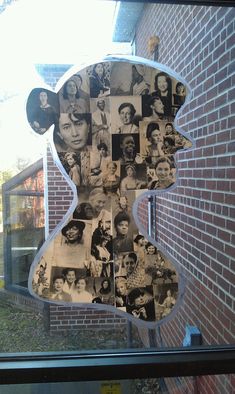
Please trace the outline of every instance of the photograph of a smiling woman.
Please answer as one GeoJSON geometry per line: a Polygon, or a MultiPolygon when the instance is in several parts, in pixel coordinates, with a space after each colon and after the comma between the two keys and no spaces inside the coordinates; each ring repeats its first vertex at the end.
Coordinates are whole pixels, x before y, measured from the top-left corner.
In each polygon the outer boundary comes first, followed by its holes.
{"type": "Polygon", "coordinates": [[[79,220],[72,219],[62,228],[61,233],[55,238],[54,242],[54,246],[53,261],[51,265],[61,267],[80,268],[85,269],[86,265],[86,261],[90,260],[91,241],[91,237],[92,233],[91,223],[79,220]]]}

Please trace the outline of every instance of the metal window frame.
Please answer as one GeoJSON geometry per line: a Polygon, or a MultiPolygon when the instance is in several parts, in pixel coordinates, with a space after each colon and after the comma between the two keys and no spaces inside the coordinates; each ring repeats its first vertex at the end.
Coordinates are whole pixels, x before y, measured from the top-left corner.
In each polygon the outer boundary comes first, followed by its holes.
{"type": "MultiPolygon", "coordinates": [[[[190,5],[206,6],[225,7],[234,7],[234,0],[184,0],[121,0],[122,2],[137,3],[141,2],[144,3],[168,4],[190,5]]],[[[108,0],[111,1],[115,1],[113,0],[108,0]]]]}
{"type": "Polygon", "coordinates": [[[53,353],[48,353],[16,354],[0,355],[0,384],[46,383],[67,382],[75,382],[118,379],[119,380],[130,379],[170,377],[193,376],[223,374],[230,374],[235,372],[235,346],[225,345],[225,346],[179,348],[170,348],[162,349],[157,351],[152,349],[146,350],[115,351],[103,352],[88,352],[81,354],[75,352],[53,353]]]}

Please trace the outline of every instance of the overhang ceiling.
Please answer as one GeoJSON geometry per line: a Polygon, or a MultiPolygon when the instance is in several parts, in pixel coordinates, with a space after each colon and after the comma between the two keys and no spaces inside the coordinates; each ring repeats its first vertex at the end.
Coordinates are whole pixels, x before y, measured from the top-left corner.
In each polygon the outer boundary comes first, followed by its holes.
{"type": "Polygon", "coordinates": [[[112,38],[114,42],[132,42],[135,32],[135,27],[144,7],[144,3],[138,2],[120,2],[117,7],[117,12],[116,21],[112,38]]]}

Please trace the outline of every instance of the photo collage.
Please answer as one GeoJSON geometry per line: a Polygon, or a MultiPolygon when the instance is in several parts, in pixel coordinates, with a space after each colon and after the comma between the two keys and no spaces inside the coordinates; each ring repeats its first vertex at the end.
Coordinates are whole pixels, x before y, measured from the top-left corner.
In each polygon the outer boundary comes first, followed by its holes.
{"type": "Polygon", "coordinates": [[[64,84],[57,94],[51,95],[49,91],[34,89],[28,101],[27,108],[28,120],[35,132],[43,134],[54,124],[54,142],[59,159],[68,175],[76,186],[78,195],[78,204],[73,214],[58,234],[50,242],[34,272],[32,287],[35,294],[43,299],[59,302],[80,303],[97,303],[111,305],[142,320],[149,321],[159,321],[170,313],[176,302],[178,294],[178,274],[172,263],[141,234],[136,226],[132,211],[133,203],[141,193],[148,190],[164,190],[174,186],[176,179],[175,153],[179,150],[191,148],[192,144],[188,138],[174,129],[174,121],[176,114],[185,101],[187,90],[183,84],[164,72],[145,65],[122,61],[107,61],[90,66],[71,76],[64,84]]]}

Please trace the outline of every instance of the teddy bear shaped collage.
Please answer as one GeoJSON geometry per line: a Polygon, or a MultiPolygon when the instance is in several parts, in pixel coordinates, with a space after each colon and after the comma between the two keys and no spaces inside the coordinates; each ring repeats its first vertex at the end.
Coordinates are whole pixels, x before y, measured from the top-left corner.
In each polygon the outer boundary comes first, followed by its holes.
{"type": "Polygon", "coordinates": [[[132,209],[135,199],[145,192],[155,195],[163,191],[168,191],[176,186],[177,172],[175,154],[180,150],[186,150],[192,148],[192,140],[183,132],[176,131],[174,122],[177,113],[184,104],[189,92],[187,86],[180,77],[156,63],[156,67],[143,61],[117,59],[111,58],[84,68],[70,76],[59,88],[56,93],[48,89],[34,88],[30,94],[27,103],[27,117],[32,129],[38,134],[47,134],[53,124],[53,143],[56,154],[55,161],[64,171],[75,186],[78,198],[77,205],[72,214],[53,235],[43,248],[43,253],[38,253],[31,267],[29,278],[29,287],[31,294],[42,300],[63,304],[99,304],[112,306],[115,313],[119,310],[131,317],[147,322],[157,322],[169,315],[175,306],[179,295],[179,276],[175,265],[156,246],[154,239],[150,242],[136,225],[132,209]]]}

